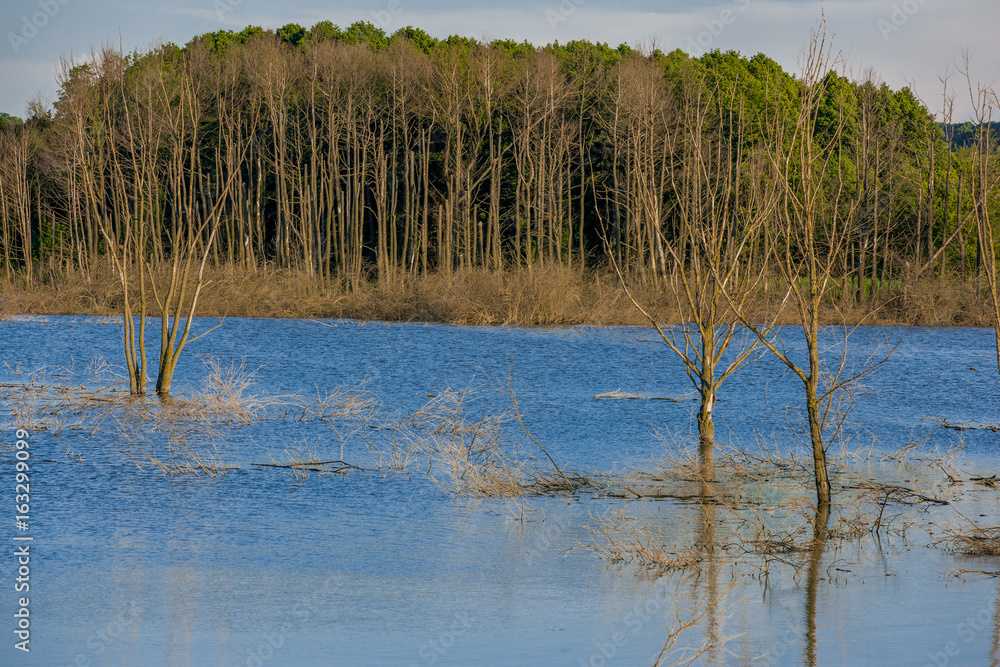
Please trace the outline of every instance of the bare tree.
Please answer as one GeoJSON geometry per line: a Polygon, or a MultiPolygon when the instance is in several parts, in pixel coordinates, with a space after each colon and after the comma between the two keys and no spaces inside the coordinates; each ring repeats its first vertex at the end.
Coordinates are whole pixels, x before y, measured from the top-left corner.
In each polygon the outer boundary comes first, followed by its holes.
{"type": "Polygon", "coordinates": [[[665,344],[680,358],[700,400],[698,415],[699,451],[703,477],[711,480],[714,475],[714,409],[721,384],[748,361],[758,341],[752,336],[743,336],[739,350],[727,363],[722,358],[744,331],[727,298],[733,300],[736,308],[745,308],[761,278],[764,264],[757,256],[759,231],[774,207],[774,190],[766,163],[745,138],[746,122],[737,103],[737,91],[708,87],[689,70],[674,100],[659,99],[648,85],[639,87],[646,104],[643,132],[660,138],[635,140],[634,172],[630,177],[636,191],[631,199],[640,210],[629,217],[645,221],[655,235],[646,239],[650,265],[669,264],[679,286],[676,292],[677,308],[683,321],[676,327],[661,326],[659,317],[633,295],[618,264],[614,262],[621,284],[632,301],[657,331],[665,344]]]}
{"type": "Polygon", "coordinates": [[[19,258],[23,269],[26,282],[30,286],[33,280],[32,235],[31,225],[32,209],[28,169],[31,161],[32,145],[30,132],[23,128],[7,128],[0,131],[0,230],[0,240],[4,248],[4,278],[10,281],[13,271],[12,259],[19,258]]]}
{"type": "MultiPolygon", "coordinates": [[[[94,220],[122,291],[123,343],[131,395],[146,394],[147,366],[144,339],[147,311],[144,247],[148,226],[149,202],[143,198],[156,165],[148,161],[157,148],[137,125],[144,119],[136,101],[141,97],[139,88],[126,94],[126,66],[119,53],[108,47],[92,55],[92,63],[87,65],[91,88],[77,91],[78,97],[67,101],[62,110],[61,120],[70,138],[67,144],[72,170],[79,178],[86,204],[86,217],[94,220]],[[138,304],[132,301],[138,289],[138,304]]],[[[70,63],[63,61],[62,76],[67,84],[74,69],[70,63]]]]}
{"type": "Polygon", "coordinates": [[[199,129],[203,120],[201,102],[202,97],[196,87],[200,77],[196,68],[205,64],[194,58],[184,62],[174,74],[174,80],[163,86],[162,107],[168,134],[168,147],[170,158],[166,167],[166,189],[171,202],[170,222],[166,232],[170,249],[170,272],[165,289],[153,279],[151,286],[160,311],[161,325],[161,340],[156,390],[161,396],[169,394],[178,359],[186,345],[217,328],[220,324],[197,336],[191,337],[191,327],[201,292],[206,285],[205,270],[220,228],[219,220],[221,210],[235,181],[239,176],[244,156],[242,152],[234,162],[236,168],[226,176],[225,185],[219,188],[202,172],[199,160],[199,129]]]}
{"type": "Polygon", "coordinates": [[[795,360],[773,328],[752,322],[745,310],[727,293],[740,318],[769,350],[799,378],[803,385],[818,504],[822,505],[831,503],[831,487],[826,458],[827,444],[825,430],[836,416],[838,392],[859,376],[844,377],[848,353],[845,337],[840,366],[829,375],[820,355],[820,328],[824,299],[834,285],[834,274],[849,240],[848,223],[853,218],[858,201],[844,196],[848,178],[838,158],[844,119],[842,113],[839,124],[824,136],[815,136],[816,118],[825,91],[824,82],[831,60],[824,24],[812,35],[803,65],[799,106],[787,117],[778,109],[771,122],[767,139],[773,178],[779,187],[779,204],[768,230],[775,235],[770,246],[777,249],[775,263],[793,303],[797,322],[803,334],[807,358],[804,363],[795,360]]]}
{"type": "Polygon", "coordinates": [[[972,110],[972,119],[976,129],[975,139],[972,149],[972,177],[973,205],[971,213],[975,216],[978,240],[981,251],[981,266],[992,304],[998,365],[1000,371],[1000,288],[998,284],[995,234],[990,217],[990,201],[1000,179],[995,162],[997,144],[992,125],[993,112],[1000,106],[995,90],[982,84],[974,85],[971,77],[970,54],[966,52],[963,59],[963,73],[967,82],[972,110]]]}

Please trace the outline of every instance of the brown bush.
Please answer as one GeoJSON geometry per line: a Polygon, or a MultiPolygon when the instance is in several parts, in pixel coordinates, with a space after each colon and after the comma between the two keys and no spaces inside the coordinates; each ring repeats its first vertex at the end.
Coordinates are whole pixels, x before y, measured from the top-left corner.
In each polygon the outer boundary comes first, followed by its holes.
{"type": "MultiPolygon", "coordinates": [[[[612,270],[578,270],[555,264],[538,264],[495,272],[477,268],[463,269],[448,276],[435,273],[417,277],[402,272],[379,280],[340,278],[329,280],[300,271],[265,266],[254,269],[220,266],[206,269],[207,285],[200,298],[198,315],[216,317],[323,317],[407,321],[433,321],[465,325],[540,326],[585,324],[596,325],[646,325],[646,320],[632,305],[612,270]]],[[[833,294],[824,314],[824,323],[942,326],[990,326],[990,312],[984,294],[973,281],[947,276],[903,278],[877,290],[860,302],[850,295],[833,294]]],[[[0,316],[22,314],[118,315],[123,296],[115,276],[104,266],[86,275],[78,271],[35,270],[36,279],[30,286],[19,276],[0,283],[0,316]]],[[[640,276],[627,276],[630,289],[644,307],[665,323],[676,323],[685,318],[672,283],[654,284],[640,276]]],[[[781,282],[771,278],[750,301],[749,315],[761,321],[773,319],[774,310],[790,311],[781,282]]],[[[790,312],[779,312],[778,323],[794,321],[790,312]]],[[[150,295],[149,315],[158,316],[157,306],[150,295]]],[[[168,277],[164,270],[155,276],[162,284],[168,277]]]]}

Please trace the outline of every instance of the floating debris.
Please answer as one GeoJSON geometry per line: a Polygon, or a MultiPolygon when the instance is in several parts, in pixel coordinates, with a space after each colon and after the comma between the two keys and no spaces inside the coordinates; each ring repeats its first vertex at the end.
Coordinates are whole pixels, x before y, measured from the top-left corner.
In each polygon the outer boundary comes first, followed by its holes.
{"type": "Polygon", "coordinates": [[[647,400],[659,400],[673,402],[683,402],[684,398],[650,396],[642,394],[635,394],[623,392],[619,389],[614,390],[614,391],[595,395],[594,399],[625,399],[634,400],[638,399],[647,400]]]}
{"type": "Polygon", "coordinates": [[[942,419],[941,422],[942,427],[959,431],[972,430],[985,430],[995,432],[1000,431],[1000,425],[990,424],[984,424],[977,422],[956,423],[954,424],[950,422],[946,419],[942,419]]]}

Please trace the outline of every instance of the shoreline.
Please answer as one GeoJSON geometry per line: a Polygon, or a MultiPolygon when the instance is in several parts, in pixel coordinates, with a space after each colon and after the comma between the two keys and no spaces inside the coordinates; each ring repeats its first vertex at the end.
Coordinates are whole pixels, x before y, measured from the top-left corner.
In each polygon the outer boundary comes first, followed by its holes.
{"type": "MultiPolygon", "coordinates": [[[[246,269],[223,266],[210,269],[194,316],[296,319],[339,319],[404,323],[413,322],[476,326],[542,327],[551,326],[649,326],[649,322],[632,304],[613,272],[539,264],[533,267],[493,271],[462,269],[451,274],[399,275],[376,282],[372,280],[351,281],[347,279],[325,279],[300,272],[270,268],[246,269]]],[[[974,282],[945,277],[902,282],[904,293],[881,288],[861,301],[834,296],[824,304],[823,325],[849,325],[948,327],[994,327],[986,294],[978,293],[974,282]]],[[[38,278],[29,288],[21,275],[0,283],[0,319],[32,315],[121,316],[122,291],[117,279],[108,270],[87,276],[75,271],[35,271],[38,278]]],[[[686,322],[681,296],[667,285],[651,287],[639,277],[629,279],[629,289],[664,325],[686,322]]],[[[781,289],[758,294],[750,313],[760,322],[777,317],[777,325],[797,324],[797,318],[781,289]]],[[[160,316],[154,298],[148,294],[147,316],[160,316]]],[[[137,289],[131,295],[134,304],[139,302],[137,289]]]]}

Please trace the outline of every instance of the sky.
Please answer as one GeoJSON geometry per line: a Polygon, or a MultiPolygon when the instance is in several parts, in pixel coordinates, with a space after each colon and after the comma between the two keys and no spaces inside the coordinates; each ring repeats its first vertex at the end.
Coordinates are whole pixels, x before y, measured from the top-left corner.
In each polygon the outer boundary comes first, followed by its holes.
{"type": "Polygon", "coordinates": [[[999,0],[799,0],[516,0],[502,4],[480,0],[173,0],[3,0],[0,10],[0,111],[23,117],[28,101],[38,97],[49,109],[58,92],[57,74],[61,60],[81,62],[96,48],[109,44],[131,53],[165,42],[184,44],[196,35],[223,29],[240,30],[250,24],[272,29],[293,22],[307,27],[326,19],[344,27],[360,19],[374,23],[389,33],[410,24],[438,37],[456,34],[483,39],[508,38],[540,45],[577,39],[635,46],[654,45],[664,52],[679,48],[695,56],[712,49],[735,50],[747,56],[763,53],[777,61],[785,70],[797,74],[808,37],[824,15],[842,73],[858,80],[873,72],[875,79],[897,89],[909,85],[933,113],[943,109],[943,79],[948,73],[956,121],[969,120],[972,110],[963,62],[968,52],[973,86],[994,86],[1000,78],[1000,41],[995,36],[1000,20],[999,0]]]}

